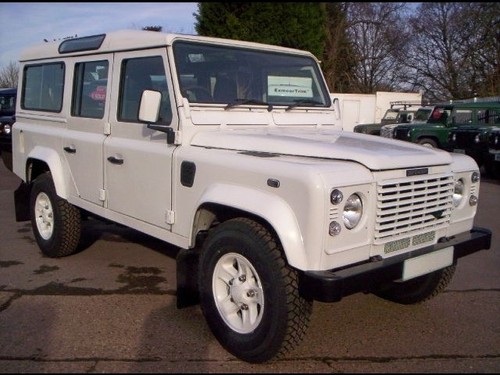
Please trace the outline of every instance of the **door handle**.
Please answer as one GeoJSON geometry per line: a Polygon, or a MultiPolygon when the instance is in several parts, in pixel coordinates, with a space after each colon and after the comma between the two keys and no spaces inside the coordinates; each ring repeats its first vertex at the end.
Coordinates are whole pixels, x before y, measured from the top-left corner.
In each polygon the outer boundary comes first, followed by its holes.
{"type": "Polygon", "coordinates": [[[120,158],[114,157],[116,156],[111,156],[107,158],[108,161],[114,164],[116,164],[120,165],[124,163],[124,160],[120,158]]]}
{"type": "Polygon", "coordinates": [[[72,154],[76,153],[76,148],[73,146],[67,146],[63,148],[67,153],[71,153],[72,154]]]}

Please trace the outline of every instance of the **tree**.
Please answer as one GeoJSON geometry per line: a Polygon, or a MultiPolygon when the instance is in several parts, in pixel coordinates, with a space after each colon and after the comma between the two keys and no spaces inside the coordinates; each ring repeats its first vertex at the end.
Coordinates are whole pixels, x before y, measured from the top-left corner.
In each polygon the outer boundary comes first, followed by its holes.
{"type": "Polygon", "coordinates": [[[351,80],[354,75],[355,64],[355,60],[353,56],[353,46],[348,37],[347,30],[348,21],[347,20],[347,3],[338,3],[332,2],[330,3],[322,3],[326,16],[325,26],[326,30],[326,37],[324,51],[322,68],[328,85],[331,92],[335,92],[342,93],[351,91],[351,80]]]}
{"type": "Polygon", "coordinates": [[[369,93],[382,90],[389,91],[400,88],[400,79],[405,73],[405,65],[401,62],[406,53],[406,46],[409,36],[405,28],[405,21],[404,12],[408,6],[403,3],[362,3],[347,3],[347,18],[346,31],[349,37],[353,51],[351,55],[354,59],[354,65],[353,74],[350,78],[350,87],[354,92],[369,93]]]}
{"type": "Polygon", "coordinates": [[[5,88],[17,87],[18,83],[18,74],[19,64],[16,62],[12,61],[0,69],[0,87],[5,88]]]}
{"type": "Polygon", "coordinates": [[[198,13],[194,14],[196,19],[195,26],[196,32],[201,35],[234,39],[272,44],[276,45],[307,50],[313,53],[316,57],[321,58],[324,50],[325,30],[324,26],[325,22],[324,8],[318,3],[278,3],[256,2],[203,2],[198,4],[198,13]]]}
{"type": "Polygon", "coordinates": [[[498,95],[500,88],[499,60],[500,56],[500,34],[499,30],[500,18],[500,5],[496,3],[456,3],[422,3],[417,9],[415,14],[410,21],[413,37],[409,42],[408,46],[412,53],[407,60],[407,65],[412,71],[408,78],[415,85],[424,89],[426,98],[433,101],[468,98],[477,95],[483,96],[498,95]]]}

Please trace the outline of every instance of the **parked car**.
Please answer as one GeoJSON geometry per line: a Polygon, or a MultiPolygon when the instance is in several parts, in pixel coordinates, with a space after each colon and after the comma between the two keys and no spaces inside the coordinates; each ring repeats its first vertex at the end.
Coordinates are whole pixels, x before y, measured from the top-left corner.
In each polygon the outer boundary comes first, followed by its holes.
{"type": "Polygon", "coordinates": [[[15,121],[15,112],[17,92],[17,88],[2,88],[0,91],[0,153],[4,163],[9,170],[12,170],[12,142],[11,138],[12,126],[15,121]]]}
{"type": "Polygon", "coordinates": [[[496,178],[500,178],[500,127],[495,127],[491,129],[488,135],[487,148],[488,146],[488,154],[486,157],[486,163],[488,174],[496,178]]]}
{"type": "Polygon", "coordinates": [[[485,166],[487,174],[491,173],[488,161],[488,142],[489,134],[492,129],[500,126],[500,108],[498,109],[487,110],[478,113],[478,117],[477,121],[482,125],[469,125],[459,127],[450,131],[448,142],[448,151],[466,154],[474,158],[479,167],[485,166]]]}
{"type": "Polygon", "coordinates": [[[468,103],[457,103],[441,105],[436,106],[430,119],[424,124],[413,123],[400,125],[395,128],[394,133],[394,138],[419,144],[429,147],[438,148],[449,150],[449,135],[451,130],[464,126],[479,126],[483,124],[477,119],[482,119],[482,114],[486,111],[500,111],[500,102],[472,102],[468,103]]]}
{"type": "Polygon", "coordinates": [[[362,124],[356,125],[353,130],[358,133],[368,134],[373,135],[380,135],[381,127],[388,124],[403,123],[408,123],[412,122],[417,111],[420,106],[420,104],[413,103],[409,102],[393,102],[382,118],[380,123],[362,124]]]}
{"type": "MultiPolygon", "coordinates": [[[[434,110],[435,106],[426,106],[419,108],[415,114],[411,123],[427,123],[431,116],[434,110]]],[[[380,135],[387,138],[393,138],[393,132],[396,127],[403,123],[397,123],[393,124],[389,124],[381,126],[380,135]]]]}

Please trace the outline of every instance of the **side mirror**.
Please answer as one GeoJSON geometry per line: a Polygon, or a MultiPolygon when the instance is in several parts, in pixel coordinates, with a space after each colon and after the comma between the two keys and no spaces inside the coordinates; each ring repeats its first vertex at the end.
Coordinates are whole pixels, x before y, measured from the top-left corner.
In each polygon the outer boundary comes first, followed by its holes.
{"type": "Polygon", "coordinates": [[[144,90],[142,94],[139,109],[139,120],[145,122],[150,123],[154,123],[158,121],[160,111],[161,99],[161,93],[157,91],[149,90],[144,90]]]}
{"type": "Polygon", "coordinates": [[[147,127],[150,129],[163,132],[167,134],[167,143],[172,145],[175,141],[175,133],[171,126],[167,125],[159,124],[154,124],[158,121],[159,117],[161,102],[161,94],[159,91],[149,90],[144,90],[142,94],[139,109],[139,120],[147,123],[147,127]]]}

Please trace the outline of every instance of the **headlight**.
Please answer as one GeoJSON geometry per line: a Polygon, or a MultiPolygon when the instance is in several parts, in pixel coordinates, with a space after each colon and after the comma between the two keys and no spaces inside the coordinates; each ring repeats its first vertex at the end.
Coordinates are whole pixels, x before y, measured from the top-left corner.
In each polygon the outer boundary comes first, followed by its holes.
{"type": "Polygon", "coordinates": [[[475,137],[474,142],[476,143],[480,143],[481,141],[480,133],[479,135],[478,133],[475,137]]]}
{"type": "Polygon", "coordinates": [[[451,140],[452,142],[456,142],[456,134],[452,134],[451,136],[451,140]]]}
{"type": "Polygon", "coordinates": [[[5,134],[10,134],[11,130],[11,126],[7,124],[5,125],[4,126],[3,130],[5,134]]]}
{"type": "Polygon", "coordinates": [[[454,188],[453,199],[453,203],[455,207],[458,207],[463,199],[464,195],[464,184],[462,179],[460,179],[455,182],[454,188]]]}
{"type": "Polygon", "coordinates": [[[356,227],[360,221],[363,213],[363,206],[361,198],[356,194],[352,194],[346,201],[344,208],[343,214],[342,216],[344,224],[348,229],[352,229],[356,227]]]}

